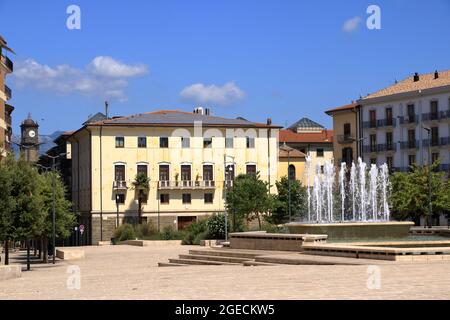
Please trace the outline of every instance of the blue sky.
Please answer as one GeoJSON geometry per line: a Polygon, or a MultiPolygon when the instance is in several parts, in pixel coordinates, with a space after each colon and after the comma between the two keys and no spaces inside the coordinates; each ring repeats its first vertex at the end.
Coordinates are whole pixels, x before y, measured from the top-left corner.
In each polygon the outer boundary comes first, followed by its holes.
{"type": "Polygon", "coordinates": [[[168,1],[44,0],[38,1],[0,0],[0,32],[17,54],[11,57],[15,62],[16,74],[6,79],[15,96],[10,102],[16,109],[13,116],[15,133],[19,133],[19,123],[30,113],[41,125],[41,133],[77,129],[89,115],[103,110],[103,100],[109,99],[111,115],[123,115],[162,109],[180,109],[190,111],[197,105],[211,107],[213,114],[228,117],[241,116],[254,121],[264,121],[268,117],[283,126],[305,116],[331,127],[331,120],[323,111],[349,103],[361,95],[366,95],[414,73],[450,69],[450,0],[413,1],[403,0],[377,1],[344,1],[192,0],[168,1]],[[381,9],[381,30],[370,30],[366,27],[367,7],[376,3],[381,9]],[[68,30],[66,8],[73,3],[81,8],[81,30],[68,30]],[[343,25],[352,18],[355,22],[350,30],[344,31],[343,25]]]}

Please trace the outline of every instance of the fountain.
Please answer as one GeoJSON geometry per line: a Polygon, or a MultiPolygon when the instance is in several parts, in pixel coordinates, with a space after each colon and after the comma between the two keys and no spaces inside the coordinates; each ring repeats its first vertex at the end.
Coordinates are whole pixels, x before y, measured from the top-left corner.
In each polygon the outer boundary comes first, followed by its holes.
{"type": "Polygon", "coordinates": [[[379,166],[373,164],[369,167],[359,157],[357,163],[352,163],[350,167],[345,163],[341,163],[338,169],[331,160],[322,164],[318,163],[316,168],[312,168],[310,155],[306,159],[306,168],[305,175],[309,186],[307,192],[307,221],[293,222],[287,224],[290,233],[301,234],[327,234],[329,239],[338,238],[342,239],[353,238],[391,238],[406,237],[413,223],[390,221],[389,195],[390,191],[389,172],[386,164],[379,166]],[[310,182],[312,170],[316,172],[312,186],[310,182]]]}

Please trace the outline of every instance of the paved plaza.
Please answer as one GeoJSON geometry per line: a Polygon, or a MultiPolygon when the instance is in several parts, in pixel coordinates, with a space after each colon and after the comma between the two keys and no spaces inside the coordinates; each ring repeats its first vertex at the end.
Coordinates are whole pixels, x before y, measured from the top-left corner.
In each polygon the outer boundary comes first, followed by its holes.
{"type": "MultiPolygon", "coordinates": [[[[33,264],[31,273],[24,271],[21,278],[0,281],[0,299],[241,299],[245,300],[254,299],[450,299],[450,262],[405,263],[380,264],[379,269],[362,265],[356,266],[335,265],[329,266],[319,265],[242,267],[244,266],[211,266],[157,267],[157,263],[184,253],[197,246],[172,246],[160,247],[107,246],[101,247],[85,247],[86,259],[74,261],[57,261],[56,265],[33,264]],[[71,286],[69,271],[77,270],[79,266],[81,288],[77,289],[71,286]]],[[[22,253],[13,255],[14,262],[23,261],[22,253]]]]}

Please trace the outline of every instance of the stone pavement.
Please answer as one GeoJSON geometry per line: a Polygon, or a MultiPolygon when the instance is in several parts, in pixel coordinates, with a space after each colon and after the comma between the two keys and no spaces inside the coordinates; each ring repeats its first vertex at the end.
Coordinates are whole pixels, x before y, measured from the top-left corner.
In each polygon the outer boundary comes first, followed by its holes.
{"type": "MultiPolygon", "coordinates": [[[[240,266],[194,266],[158,268],[157,263],[180,254],[187,253],[193,246],[142,247],[124,246],[107,246],[103,247],[85,247],[86,259],[76,261],[57,261],[56,266],[33,264],[31,272],[23,271],[22,278],[0,281],[0,299],[241,299],[245,300],[250,299],[450,299],[450,262],[408,263],[380,264],[378,270],[365,266],[323,265],[246,267],[240,266]],[[81,289],[70,289],[67,284],[72,275],[66,271],[80,269],[81,289]],[[377,270],[381,276],[378,283],[377,270]],[[381,288],[376,289],[379,283],[381,288]]],[[[20,257],[13,255],[17,262],[20,257]]]]}

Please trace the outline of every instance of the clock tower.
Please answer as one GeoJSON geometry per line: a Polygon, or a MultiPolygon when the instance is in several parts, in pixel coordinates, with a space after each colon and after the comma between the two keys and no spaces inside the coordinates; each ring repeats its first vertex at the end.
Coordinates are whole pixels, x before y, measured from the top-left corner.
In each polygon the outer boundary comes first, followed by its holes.
{"type": "Polygon", "coordinates": [[[22,122],[21,127],[21,140],[20,149],[21,153],[26,161],[30,162],[35,163],[39,160],[39,140],[38,129],[39,125],[31,119],[31,115],[29,114],[28,118],[22,122]]]}

